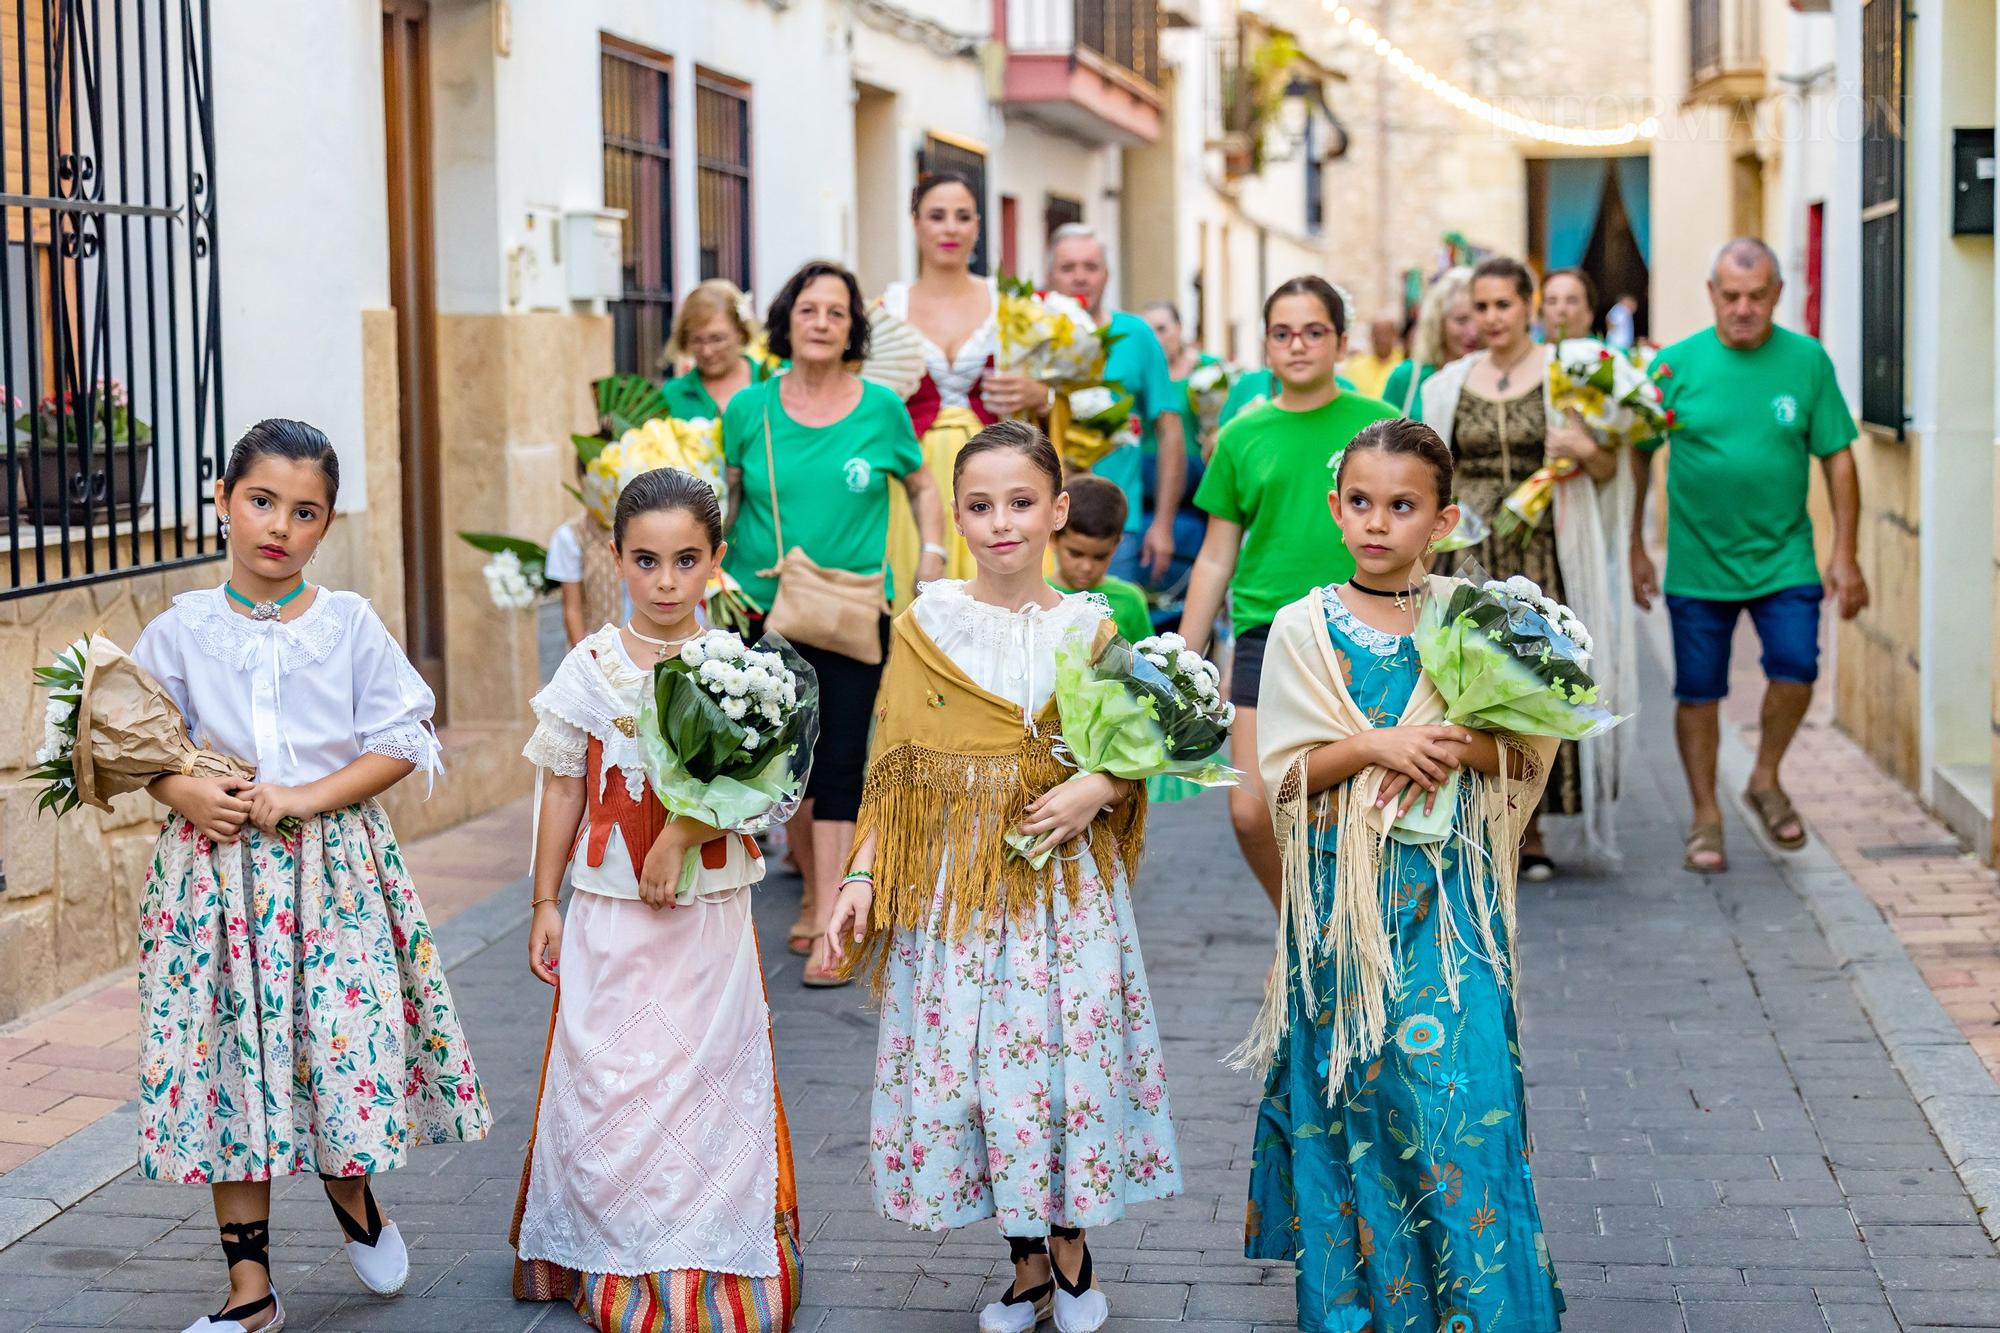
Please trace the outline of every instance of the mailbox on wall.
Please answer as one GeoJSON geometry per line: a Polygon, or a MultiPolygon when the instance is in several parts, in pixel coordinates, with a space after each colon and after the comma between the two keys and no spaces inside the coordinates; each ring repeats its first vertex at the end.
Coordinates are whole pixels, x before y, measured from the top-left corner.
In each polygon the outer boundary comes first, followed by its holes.
{"type": "Polygon", "coordinates": [[[1994,128],[1955,128],[1953,139],[1953,235],[1993,235],[1995,231],[1995,188],[1996,166],[1994,128]]]}
{"type": "Polygon", "coordinates": [[[568,297],[574,301],[616,301],[623,296],[623,229],[627,214],[621,209],[575,209],[564,213],[564,265],[567,275],[568,297]]]}

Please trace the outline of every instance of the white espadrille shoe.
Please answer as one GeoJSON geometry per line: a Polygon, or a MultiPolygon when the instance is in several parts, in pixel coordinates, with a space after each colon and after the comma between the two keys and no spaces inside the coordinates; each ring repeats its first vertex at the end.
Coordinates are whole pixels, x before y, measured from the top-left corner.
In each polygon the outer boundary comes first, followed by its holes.
{"type": "Polygon", "coordinates": [[[328,1198],[337,1220],[348,1239],[345,1250],[356,1275],[372,1293],[385,1297],[397,1295],[407,1282],[409,1273],[408,1249],[395,1222],[384,1222],[369,1185],[364,1181],[363,1201],[366,1217],[365,1225],[348,1215],[327,1189],[328,1198]]]}

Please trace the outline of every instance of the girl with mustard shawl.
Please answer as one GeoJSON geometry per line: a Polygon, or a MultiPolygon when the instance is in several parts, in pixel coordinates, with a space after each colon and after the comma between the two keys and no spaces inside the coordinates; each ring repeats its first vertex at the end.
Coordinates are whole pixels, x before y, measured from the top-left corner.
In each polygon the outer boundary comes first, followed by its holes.
{"type": "Polygon", "coordinates": [[[1456,525],[1450,452],[1427,426],[1395,418],[1364,428],[1339,459],[1332,509],[1359,570],[1347,583],[1319,589],[1279,611],[1269,641],[1260,698],[1260,759],[1284,864],[1278,960],[1256,1030],[1239,1055],[1267,1070],[1253,1151],[1245,1253],[1295,1263],[1301,1333],[1395,1329],[1423,1333],[1556,1333],[1563,1302],[1548,1257],[1529,1169],[1513,989],[1515,856],[1526,815],[1533,810],[1553,742],[1444,724],[1445,704],[1422,668],[1412,635],[1425,598],[1450,595],[1451,580],[1424,577],[1425,549],[1456,525]],[[1442,841],[1410,846],[1386,834],[1399,812],[1453,791],[1456,811],[1442,841]]]}
{"type": "Polygon", "coordinates": [[[1040,576],[1048,537],[1067,516],[1056,452],[1035,426],[1005,421],[980,431],[955,459],[954,518],[979,567],[974,580],[930,582],[897,621],[850,868],[821,946],[828,964],[852,957],[871,968],[882,1012],[870,1141],[877,1205],[886,1217],[934,1231],[997,1218],[1015,1261],[1014,1285],[979,1316],[985,1333],[1024,1333],[1052,1314],[1059,1333],[1090,1333],[1109,1318],[1106,1294],[1095,1287],[1083,1230],[1118,1221],[1132,1204],[1181,1192],[1158,1029],[1148,992],[1128,890],[1143,840],[1144,794],[1139,785],[1066,766],[1052,696],[1059,650],[1100,651],[1113,635],[1101,596],[1057,593],[1040,576]],[[1010,854],[1002,838],[1016,828],[1039,841],[1026,857],[1010,854]]]}

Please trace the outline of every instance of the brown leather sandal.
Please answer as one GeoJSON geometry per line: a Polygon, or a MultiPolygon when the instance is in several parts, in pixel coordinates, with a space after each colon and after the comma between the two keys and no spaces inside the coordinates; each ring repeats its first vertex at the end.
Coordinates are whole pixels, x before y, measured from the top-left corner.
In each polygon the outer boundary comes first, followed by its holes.
{"type": "Polygon", "coordinates": [[[1694,825],[1685,843],[1683,867],[1689,872],[1706,875],[1724,873],[1729,868],[1724,847],[1724,829],[1719,821],[1694,825]],[[1696,857],[1712,856],[1716,859],[1712,864],[1702,864],[1696,857]]]}
{"type": "Polygon", "coordinates": [[[1762,791],[1745,791],[1744,799],[1758,817],[1767,835],[1780,848],[1789,851],[1805,847],[1808,837],[1804,823],[1787,794],[1780,787],[1762,791]],[[1788,838],[1779,832],[1780,828],[1788,824],[1797,828],[1797,833],[1788,838]]]}

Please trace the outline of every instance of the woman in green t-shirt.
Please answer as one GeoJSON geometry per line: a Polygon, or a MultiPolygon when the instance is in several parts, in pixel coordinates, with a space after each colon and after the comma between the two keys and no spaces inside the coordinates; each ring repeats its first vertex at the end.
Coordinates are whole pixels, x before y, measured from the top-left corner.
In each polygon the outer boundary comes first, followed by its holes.
{"type": "MultiPolygon", "coordinates": [[[[884,577],[884,603],[890,595],[886,566],[891,477],[902,481],[924,547],[917,578],[936,579],[943,571],[943,518],[937,491],[903,402],[890,389],[863,381],[848,368],[866,358],[869,327],[859,286],[850,272],[830,262],[813,261],[793,276],[774,299],[769,318],[771,351],[791,363],[787,373],[737,392],[723,414],[722,438],[730,503],[726,568],[756,605],[769,608],[777,588],[780,528],[785,552],[799,550],[822,568],[884,577]]],[[[786,826],[804,880],[801,915],[789,934],[793,952],[807,953],[824,930],[853,839],[862,788],[870,723],[883,668],[817,645],[794,644],[816,671],[821,694],[821,729],[800,814],[786,826]]],[[[803,979],[811,987],[845,982],[808,964],[803,979]]],[[[878,632],[885,651],[889,625],[885,615],[878,632]]]]}
{"type": "Polygon", "coordinates": [[[1265,639],[1278,609],[1324,584],[1344,580],[1355,571],[1329,509],[1330,463],[1364,425],[1395,414],[1382,402],[1341,390],[1334,371],[1345,350],[1345,304],[1327,281],[1307,275],[1278,286],[1265,303],[1266,356],[1279,390],[1277,397],[1222,429],[1195,502],[1208,515],[1207,532],[1192,572],[1180,630],[1192,646],[1207,647],[1227,590],[1236,634],[1229,694],[1238,711],[1231,739],[1231,760],[1245,777],[1229,794],[1238,845],[1268,895],[1276,905],[1282,883],[1279,856],[1257,766],[1256,713],[1265,639]]]}
{"type": "Polygon", "coordinates": [[[699,284],[681,303],[660,361],[663,372],[685,363],[688,368],[662,385],[671,416],[686,420],[719,418],[737,392],[768,377],[762,367],[745,354],[756,333],[743,293],[725,279],[709,279],[699,284]]]}
{"type": "Polygon", "coordinates": [[[1422,386],[1440,367],[1480,349],[1483,344],[1480,325],[1471,300],[1471,268],[1460,266],[1447,270],[1425,293],[1412,336],[1411,355],[1390,372],[1381,396],[1404,417],[1420,418],[1422,386]]]}

